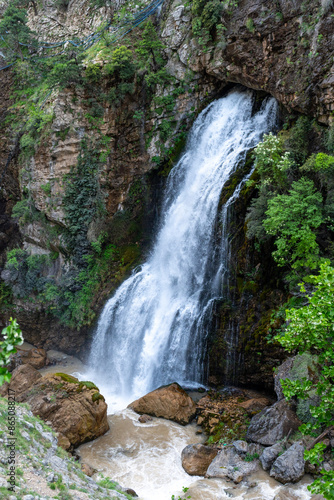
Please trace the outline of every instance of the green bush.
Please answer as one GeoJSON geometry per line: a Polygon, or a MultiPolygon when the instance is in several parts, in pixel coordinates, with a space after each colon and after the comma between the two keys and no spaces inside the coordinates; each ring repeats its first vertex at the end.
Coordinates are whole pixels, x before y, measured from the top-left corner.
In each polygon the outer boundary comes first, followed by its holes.
{"type": "Polygon", "coordinates": [[[46,81],[48,85],[51,89],[56,87],[63,88],[68,87],[72,85],[81,85],[83,82],[83,73],[81,64],[83,59],[83,54],[76,54],[72,52],[69,52],[57,58],[57,61],[52,60],[50,63],[50,69],[46,77],[46,81]]]}
{"type": "Polygon", "coordinates": [[[122,80],[130,80],[134,78],[135,72],[135,67],[133,63],[133,56],[132,51],[125,46],[120,46],[114,50],[111,57],[111,61],[104,67],[105,74],[110,75],[117,77],[122,80]]]}
{"type": "Polygon", "coordinates": [[[1,334],[4,340],[0,342],[0,386],[5,382],[10,382],[11,375],[6,367],[9,361],[10,356],[16,352],[15,346],[23,344],[23,336],[16,319],[9,318],[9,322],[10,324],[2,330],[1,334]]]}
{"type": "Polygon", "coordinates": [[[263,141],[258,144],[254,151],[256,165],[256,169],[260,176],[261,182],[260,187],[265,184],[280,190],[284,189],[287,185],[287,171],[292,168],[293,162],[289,152],[284,152],[283,140],[269,132],[268,136],[264,134],[263,141]]]}
{"type": "MultiPolygon", "coordinates": [[[[301,399],[308,399],[310,391],[314,391],[320,400],[318,406],[310,406],[309,410],[314,420],[301,426],[300,430],[304,433],[313,435],[334,425],[334,352],[333,348],[334,332],[333,328],[334,320],[334,312],[332,300],[334,293],[334,270],[327,261],[320,265],[319,275],[308,276],[307,284],[300,284],[301,292],[306,296],[307,304],[297,309],[292,307],[286,311],[286,326],[282,333],[276,337],[277,341],[290,352],[296,352],[300,354],[313,352],[318,355],[319,376],[294,380],[285,379],[281,381],[284,394],[288,400],[295,396],[301,399]],[[313,284],[313,293],[306,293],[306,288],[313,284]]],[[[321,494],[327,499],[334,499],[334,471],[327,471],[322,470],[320,478],[315,480],[309,488],[313,494],[321,494]]],[[[327,446],[323,443],[317,443],[312,450],[305,452],[305,459],[314,464],[318,464],[323,460],[322,453],[327,446]]]]}
{"type": "Polygon", "coordinates": [[[263,222],[263,226],[269,235],[276,236],[275,243],[277,249],[272,255],[279,266],[285,266],[288,262],[294,270],[303,267],[309,269],[315,269],[319,262],[319,247],[316,241],[316,234],[314,230],[318,228],[323,221],[322,210],[322,198],[321,193],[316,190],[312,181],[304,177],[297,181],[293,182],[288,194],[278,195],[268,201],[268,209],[266,212],[266,218],[263,222]]]}
{"type": "Polygon", "coordinates": [[[85,75],[88,81],[94,84],[95,84],[99,83],[102,77],[102,72],[100,66],[97,64],[95,64],[89,63],[86,68],[85,75]]]}

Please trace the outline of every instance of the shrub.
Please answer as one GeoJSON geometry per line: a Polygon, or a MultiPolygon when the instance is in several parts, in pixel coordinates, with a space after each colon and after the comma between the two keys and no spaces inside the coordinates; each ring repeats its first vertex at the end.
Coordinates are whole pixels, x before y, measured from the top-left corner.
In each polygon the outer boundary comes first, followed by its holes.
{"type": "Polygon", "coordinates": [[[293,182],[288,194],[278,195],[268,201],[268,209],[266,212],[266,218],[263,223],[264,228],[269,235],[276,236],[275,244],[277,249],[272,255],[279,266],[285,266],[288,262],[294,270],[303,267],[311,269],[315,269],[318,264],[319,258],[319,249],[316,239],[316,235],[313,230],[318,228],[323,221],[322,212],[322,198],[321,193],[316,190],[312,181],[303,177],[298,181],[293,182]]]}
{"type": "Polygon", "coordinates": [[[129,80],[133,79],[135,72],[135,67],[133,63],[133,55],[131,50],[124,46],[120,46],[114,50],[111,57],[111,61],[105,66],[104,70],[107,75],[111,75],[117,77],[122,80],[129,80]]]}
{"type": "MultiPolygon", "coordinates": [[[[302,425],[300,429],[304,434],[312,434],[316,431],[322,430],[334,425],[334,415],[333,411],[334,399],[334,353],[333,349],[334,331],[333,327],[334,321],[334,311],[332,301],[334,293],[334,270],[327,261],[321,264],[319,275],[308,277],[307,282],[314,286],[313,292],[306,295],[307,304],[297,309],[293,308],[286,311],[286,326],[282,333],[275,338],[290,352],[296,351],[300,354],[307,352],[318,354],[318,364],[320,375],[311,379],[293,380],[286,379],[281,381],[284,395],[288,400],[295,396],[301,399],[307,399],[311,390],[315,391],[320,400],[319,405],[310,407],[310,412],[314,421],[302,425]]],[[[327,499],[333,499],[334,491],[334,471],[321,470],[321,475],[309,488],[313,494],[321,494],[327,499]]],[[[305,459],[317,465],[322,459],[322,453],[326,445],[318,442],[311,450],[305,452],[305,459]]],[[[306,285],[301,283],[300,287],[302,294],[306,293],[306,285]]]]}
{"type": "Polygon", "coordinates": [[[2,335],[4,340],[0,344],[0,386],[5,382],[10,382],[11,375],[7,369],[6,366],[8,363],[10,356],[16,352],[15,346],[23,344],[23,336],[16,319],[10,318],[8,326],[2,330],[2,335]]]}
{"type": "Polygon", "coordinates": [[[262,185],[267,184],[271,185],[272,187],[281,189],[287,186],[287,171],[293,166],[293,162],[290,153],[284,151],[282,139],[270,133],[268,135],[264,135],[263,141],[258,144],[254,151],[257,172],[259,173],[262,185]]]}

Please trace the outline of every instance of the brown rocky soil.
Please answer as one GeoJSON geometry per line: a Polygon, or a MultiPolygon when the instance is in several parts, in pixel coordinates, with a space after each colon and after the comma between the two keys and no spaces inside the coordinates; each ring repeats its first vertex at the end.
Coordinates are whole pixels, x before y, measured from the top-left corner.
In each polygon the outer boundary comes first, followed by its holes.
{"type": "Polygon", "coordinates": [[[212,390],[197,402],[197,425],[201,426],[207,435],[209,436],[207,442],[211,444],[218,443],[220,446],[238,439],[242,439],[246,434],[251,417],[263,409],[263,405],[268,406],[272,404],[273,400],[266,397],[262,394],[255,391],[250,391],[233,388],[230,388],[226,391],[221,392],[212,390]]]}

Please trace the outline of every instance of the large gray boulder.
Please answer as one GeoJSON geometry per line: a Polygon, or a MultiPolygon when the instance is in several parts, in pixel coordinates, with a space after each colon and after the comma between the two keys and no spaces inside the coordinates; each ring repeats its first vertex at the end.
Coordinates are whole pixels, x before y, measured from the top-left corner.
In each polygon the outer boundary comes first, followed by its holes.
{"type": "Polygon", "coordinates": [[[282,390],[281,381],[287,378],[291,378],[291,372],[295,358],[295,356],[293,356],[285,360],[276,370],[274,376],[274,389],[276,393],[277,397],[278,402],[279,401],[284,399],[284,395],[282,390]]]}
{"type": "MultiPolygon", "coordinates": [[[[319,373],[318,361],[318,357],[306,352],[302,354],[290,357],[279,366],[274,376],[274,385],[278,401],[284,399],[281,382],[282,380],[289,379],[293,381],[306,379],[311,380],[319,373]]],[[[310,406],[319,406],[320,399],[315,390],[310,390],[307,399],[296,399],[296,413],[298,418],[305,423],[309,422],[314,423],[315,421],[310,411],[310,406]]]]}
{"type": "Polygon", "coordinates": [[[284,484],[290,482],[294,483],[298,481],[303,477],[305,469],[304,450],[304,446],[298,442],[294,444],[286,451],[276,459],[270,471],[270,476],[275,478],[278,481],[284,484]]]}
{"type": "Polygon", "coordinates": [[[260,468],[258,459],[251,462],[244,461],[239,455],[233,445],[228,445],[221,450],[209,466],[206,475],[209,478],[225,478],[227,477],[231,479],[236,483],[238,483],[244,479],[248,475],[256,471],[260,468]]]}
{"type": "Polygon", "coordinates": [[[290,432],[298,429],[302,422],[298,419],[296,415],[290,408],[288,404],[285,400],[281,400],[270,407],[265,409],[253,417],[247,430],[246,439],[267,446],[271,446],[286,436],[290,432]]]}
{"type": "Polygon", "coordinates": [[[293,356],[285,360],[276,370],[274,377],[274,387],[277,397],[278,401],[285,398],[284,397],[281,384],[281,380],[289,379],[294,381],[297,380],[302,380],[303,378],[310,379],[310,373],[317,372],[317,367],[318,357],[307,352],[300,355],[293,356]]]}
{"type": "Polygon", "coordinates": [[[218,450],[214,448],[200,444],[190,444],[183,449],[181,455],[182,465],[184,469],[189,475],[193,475],[204,476],[206,473],[209,466],[218,453],[218,450]]]}
{"type": "Polygon", "coordinates": [[[276,444],[270,447],[265,448],[259,459],[261,463],[264,470],[269,470],[282,451],[283,453],[283,447],[281,443],[276,443],[276,444]]]}

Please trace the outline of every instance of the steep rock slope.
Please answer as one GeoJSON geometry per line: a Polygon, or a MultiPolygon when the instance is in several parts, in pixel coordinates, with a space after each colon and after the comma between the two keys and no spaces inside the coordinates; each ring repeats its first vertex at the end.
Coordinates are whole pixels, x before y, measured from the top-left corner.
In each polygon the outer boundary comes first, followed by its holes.
{"type": "MultiPolygon", "coordinates": [[[[160,209],[161,192],[165,178],[184,142],[186,133],[199,110],[236,83],[257,90],[260,100],[267,92],[276,97],[282,106],[282,113],[300,112],[315,118],[325,126],[332,123],[333,95],[333,5],[330,1],[309,2],[282,0],[272,3],[262,0],[225,0],[219,4],[219,15],[205,18],[199,2],[187,3],[165,0],[161,10],[154,18],[158,34],[165,47],[160,51],[166,62],[165,69],[175,80],[166,79],[149,88],[139,69],[135,74],[132,89],[116,104],[105,97],[114,87],[119,92],[119,83],[105,71],[112,55],[101,50],[91,53],[84,66],[93,69],[99,77],[91,79],[86,86],[69,85],[48,95],[42,106],[50,118],[29,154],[23,154],[6,170],[2,194],[7,218],[15,201],[21,203],[14,219],[7,221],[11,229],[19,221],[20,233],[9,241],[4,237],[1,258],[5,262],[5,251],[19,246],[22,238],[21,253],[13,254],[14,264],[1,272],[5,292],[2,322],[15,312],[28,340],[37,345],[60,348],[68,352],[84,352],[96,316],[106,298],[147,252],[160,209]],[[84,194],[78,181],[89,163],[91,168],[84,194]],[[80,215],[76,233],[69,236],[76,212],[80,215]],[[103,161],[95,161],[102,151],[103,161]],[[20,195],[17,187],[20,174],[20,195]]],[[[244,219],[248,204],[254,193],[248,188],[234,208],[236,237],[234,241],[234,264],[236,295],[233,318],[242,318],[243,334],[238,341],[239,362],[246,358],[246,376],[253,373],[254,384],[267,380],[272,368],[282,356],[267,348],[265,339],[271,310],[284,301],[285,294],[279,273],[271,258],[271,247],[267,248],[256,290],[248,286],[245,276],[259,264],[260,257],[245,238],[244,219]],[[268,270],[273,271],[268,281],[268,270]]],[[[131,10],[130,2],[94,11],[89,1],[77,0],[63,6],[51,1],[43,2],[36,13],[29,8],[29,24],[43,40],[61,40],[79,35],[85,36],[96,28],[100,22],[123,8],[131,10]]],[[[210,372],[221,380],[225,372],[222,362],[226,356],[225,333],[230,313],[224,304],[217,312],[213,332],[222,332],[221,336],[213,337],[210,358],[210,372]]],[[[14,139],[7,124],[1,148],[1,165],[5,163],[14,139]]],[[[131,48],[143,31],[135,31],[121,43],[131,48]]],[[[0,71],[1,86],[10,87],[11,70],[0,71]]],[[[10,104],[3,96],[3,110],[10,104]]]]}

